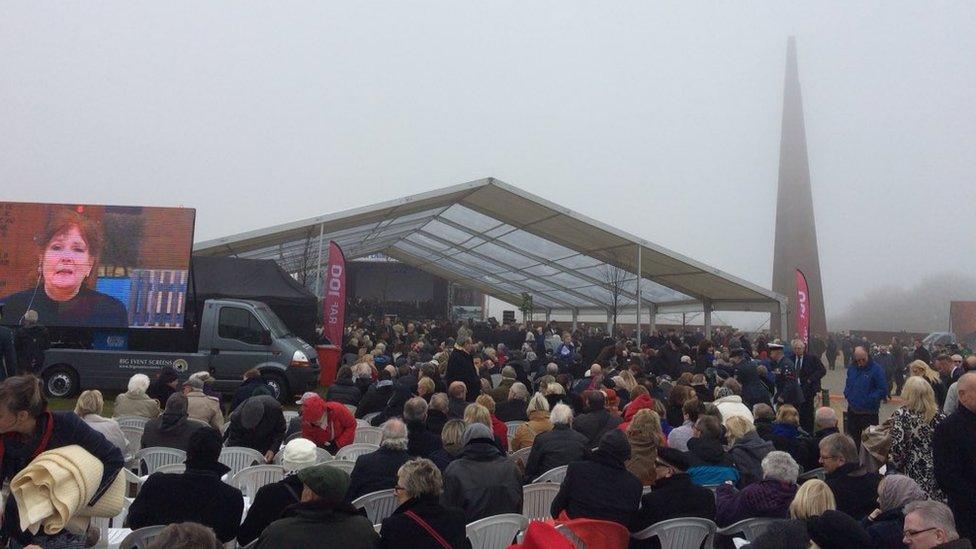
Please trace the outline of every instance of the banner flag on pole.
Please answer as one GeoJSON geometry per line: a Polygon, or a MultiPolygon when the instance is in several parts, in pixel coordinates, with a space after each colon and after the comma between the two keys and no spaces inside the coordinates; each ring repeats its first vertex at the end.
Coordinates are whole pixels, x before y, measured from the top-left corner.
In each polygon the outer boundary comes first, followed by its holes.
{"type": "Polygon", "coordinates": [[[323,317],[323,334],[333,345],[342,346],[344,327],[344,312],[346,297],[345,261],[343,252],[335,242],[330,240],[327,269],[324,282],[323,317]]]}
{"type": "Polygon", "coordinates": [[[809,294],[807,281],[805,276],[798,268],[796,271],[796,290],[797,294],[796,319],[796,331],[805,344],[809,344],[810,310],[809,294]]]}

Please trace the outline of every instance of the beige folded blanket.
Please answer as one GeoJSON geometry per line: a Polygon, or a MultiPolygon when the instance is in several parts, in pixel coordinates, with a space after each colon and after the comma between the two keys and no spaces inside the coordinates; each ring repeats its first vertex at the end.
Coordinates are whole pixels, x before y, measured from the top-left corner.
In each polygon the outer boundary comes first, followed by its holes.
{"type": "Polygon", "coordinates": [[[46,534],[55,534],[66,528],[73,533],[80,534],[85,532],[89,523],[88,517],[114,517],[121,511],[125,488],[124,474],[120,471],[112,485],[93,507],[86,505],[97,490],[103,476],[103,463],[77,444],[43,452],[12,479],[10,486],[12,495],[17,503],[21,530],[36,534],[42,526],[46,534]]]}

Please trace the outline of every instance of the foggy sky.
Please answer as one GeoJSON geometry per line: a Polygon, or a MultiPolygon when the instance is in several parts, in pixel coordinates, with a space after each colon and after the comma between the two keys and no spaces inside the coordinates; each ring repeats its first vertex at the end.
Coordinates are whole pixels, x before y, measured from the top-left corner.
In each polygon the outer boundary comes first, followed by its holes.
{"type": "Polygon", "coordinates": [[[372,203],[490,175],[769,288],[786,39],[796,34],[828,319],[843,312],[847,304],[879,286],[910,287],[927,276],[947,271],[974,272],[976,176],[976,4],[969,2],[774,3],[554,2],[295,2],[282,3],[190,2],[0,3],[0,200],[185,206],[197,208],[196,241],[372,203]]]}

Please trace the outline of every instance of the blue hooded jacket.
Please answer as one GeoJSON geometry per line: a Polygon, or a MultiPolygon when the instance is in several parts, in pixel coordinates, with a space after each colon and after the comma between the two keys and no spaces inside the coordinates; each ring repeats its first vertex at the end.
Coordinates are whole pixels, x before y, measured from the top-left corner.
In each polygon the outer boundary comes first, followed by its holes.
{"type": "Polygon", "coordinates": [[[880,408],[881,401],[886,395],[886,379],[882,368],[871,359],[863,368],[853,363],[847,367],[847,378],[844,395],[847,400],[850,410],[861,412],[877,413],[880,408]]]}

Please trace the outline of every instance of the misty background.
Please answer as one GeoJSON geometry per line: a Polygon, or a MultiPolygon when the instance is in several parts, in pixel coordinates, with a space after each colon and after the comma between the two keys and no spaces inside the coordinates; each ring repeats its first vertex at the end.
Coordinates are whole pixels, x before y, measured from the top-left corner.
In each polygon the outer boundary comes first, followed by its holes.
{"type": "Polygon", "coordinates": [[[827,313],[831,328],[946,330],[949,299],[975,299],[976,159],[976,4],[969,2],[801,2],[712,4],[676,2],[294,2],[286,3],[180,2],[0,3],[0,200],[181,206],[197,208],[196,241],[355,207],[488,176],[492,176],[768,288],[770,281],[786,40],[796,34],[827,313]]]}

